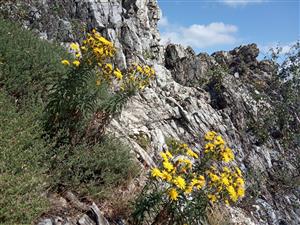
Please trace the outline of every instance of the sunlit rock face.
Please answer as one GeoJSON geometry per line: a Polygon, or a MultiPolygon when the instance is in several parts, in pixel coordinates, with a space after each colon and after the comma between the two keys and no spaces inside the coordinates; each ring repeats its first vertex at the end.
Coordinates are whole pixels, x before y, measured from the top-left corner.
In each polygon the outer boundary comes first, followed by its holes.
{"type": "Polygon", "coordinates": [[[82,39],[81,35],[95,27],[103,36],[114,42],[119,51],[117,56],[119,63],[126,67],[127,62],[140,60],[157,59],[161,58],[162,49],[159,45],[159,35],[157,25],[160,13],[156,0],[72,0],[68,1],[52,0],[37,1],[30,0],[16,4],[7,2],[2,8],[6,7],[6,12],[11,19],[19,14],[20,9],[26,12],[26,16],[21,18],[25,26],[36,31],[44,38],[61,42],[70,42],[82,39]]]}
{"type": "MultiPolygon", "coordinates": [[[[115,43],[118,49],[117,60],[121,68],[125,68],[129,64],[136,61],[150,63],[156,71],[157,76],[152,85],[141,93],[131,98],[119,117],[113,119],[108,130],[124,138],[131,143],[137,158],[147,168],[156,164],[158,153],[165,144],[167,138],[177,138],[200,150],[202,145],[201,141],[204,134],[211,129],[220,133],[233,149],[238,163],[245,175],[247,188],[245,199],[236,206],[229,209],[234,224],[283,225],[287,224],[296,225],[300,224],[300,187],[299,168],[296,163],[300,153],[299,146],[294,149],[287,149],[280,144],[280,139],[271,136],[263,142],[259,140],[249,124],[257,122],[260,110],[273,111],[273,105],[267,98],[258,98],[262,93],[263,88],[269,88],[271,76],[276,72],[276,66],[266,60],[261,61],[257,60],[259,50],[255,44],[241,46],[227,52],[222,51],[209,55],[205,53],[196,54],[192,49],[173,44],[163,47],[159,45],[159,33],[157,27],[160,13],[156,0],[86,0],[55,1],[45,0],[37,2],[33,1],[24,8],[28,15],[23,20],[23,25],[36,31],[44,38],[64,43],[81,40],[83,34],[88,30],[95,28],[104,36],[115,43]],[[149,143],[146,147],[141,145],[138,140],[139,135],[145,135],[149,143]],[[210,80],[213,73],[219,73],[222,79],[210,80]]],[[[6,4],[6,10],[13,17],[19,6],[6,4]]],[[[81,219],[80,224],[95,224],[91,219],[87,218],[81,219]]],[[[51,224],[57,224],[51,219],[51,224]]]]}
{"type": "MultiPolygon", "coordinates": [[[[165,53],[165,61],[167,65],[155,65],[157,76],[156,82],[152,86],[130,100],[119,118],[114,119],[110,126],[111,131],[116,131],[122,136],[127,136],[130,141],[134,143],[136,153],[141,162],[150,166],[154,164],[157,158],[157,154],[163,147],[167,138],[172,137],[182,140],[201,150],[201,139],[208,130],[216,130],[228,141],[235,152],[236,158],[248,180],[245,200],[230,210],[234,224],[298,224],[300,219],[299,214],[299,208],[294,206],[299,205],[299,180],[296,163],[299,148],[287,149],[280,145],[279,139],[270,136],[264,143],[250,127],[249,123],[259,122],[258,118],[261,110],[273,111],[272,102],[256,97],[261,94],[256,88],[256,82],[263,82],[267,85],[271,75],[269,72],[275,69],[270,61],[254,61],[255,66],[248,61],[244,72],[239,72],[227,70],[221,71],[223,77],[217,89],[214,82],[209,81],[211,74],[205,71],[215,68],[219,65],[216,55],[208,56],[190,54],[182,47],[176,45],[175,50],[180,52],[165,53]],[[150,146],[146,149],[141,148],[133,137],[146,133],[151,141],[150,146]],[[208,80],[203,86],[197,75],[208,80]],[[262,63],[270,66],[263,70],[259,68],[262,63]],[[285,174],[292,180],[283,182],[285,174]],[[189,67],[198,68],[193,70],[189,67]],[[195,63],[199,65],[190,65],[195,63]]],[[[225,56],[229,58],[224,60],[230,68],[232,53],[224,52],[225,56]]]]}

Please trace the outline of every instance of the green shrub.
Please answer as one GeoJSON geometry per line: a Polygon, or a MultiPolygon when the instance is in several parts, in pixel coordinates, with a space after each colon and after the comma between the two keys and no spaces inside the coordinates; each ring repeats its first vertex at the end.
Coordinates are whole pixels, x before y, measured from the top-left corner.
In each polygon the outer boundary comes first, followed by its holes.
{"type": "Polygon", "coordinates": [[[226,91],[224,86],[223,83],[224,75],[227,71],[226,68],[220,67],[216,67],[218,68],[212,69],[210,70],[207,75],[209,78],[207,82],[206,82],[204,86],[205,90],[209,92],[211,97],[211,106],[216,109],[218,110],[223,109],[227,106],[227,102],[224,93],[226,91]]]}
{"type": "Polygon", "coordinates": [[[84,144],[78,145],[74,148],[66,145],[58,149],[57,152],[52,152],[51,161],[52,166],[51,170],[52,176],[52,182],[54,189],[66,189],[71,190],[85,194],[100,197],[105,197],[105,195],[111,193],[112,188],[125,183],[132,177],[136,175],[138,171],[135,163],[132,159],[129,146],[128,146],[118,139],[111,137],[104,137],[100,143],[93,146],[89,146],[84,144]]]}
{"type": "Polygon", "coordinates": [[[42,195],[47,179],[44,173],[46,168],[43,162],[45,155],[45,142],[40,137],[41,128],[39,124],[36,120],[36,115],[31,112],[23,114],[17,113],[14,105],[6,95],[1,90],[0,95],[0,168],[0,224],[6,224],[21,223],[26,224],[31,222],[38,216],[47,209],[47,201],[42,195]]]}
{"type": "Polygon", "coordinates": [[[36,98],[41,97],[45,98],[50,84],[58,77],[62,76],[66,70],[60,62],[61,58],[68,58],[69,56],[63,48],[55,45],[44,40],[42,40],[31,32],[15,24],[2,19],[0,19],[0,85],[3,86],[8,93],[18,98],[22,98],[26,97],[31,98],[36,98]]]}
{"type": "MultiPolygon", "coordinates": [[[[253,124],[253,130],[257,131],[258,139],[261,139],[263,144],[269,137],[272,137],[280,142],[286,150],[292,150],[291,153],[298,148],[300,141],[300,103],[299,105],[300,94],[300,42],[298,41],[292,45],[290,49],[287,53],[283,54],[282,49],[278,47],[270,50],[271,54],[269,58],[278,69],[273,73],[271,78],[265,82],[260,91],[265,97],[264,101],[269,101],[271,108],[266,112],[263,106],[258,111],[259,115],[257,117],[261,119],[255,124],[253,124]],[[279,56],[284,56],[283,61],[279,64],[279,56]],[[264,132],[259,132],[262,128],[264,132]]],[[[260,88],[256,84],[256,89],[260,88]]],[[[287,153],[291,155],[293,154],[287,153]]]]}

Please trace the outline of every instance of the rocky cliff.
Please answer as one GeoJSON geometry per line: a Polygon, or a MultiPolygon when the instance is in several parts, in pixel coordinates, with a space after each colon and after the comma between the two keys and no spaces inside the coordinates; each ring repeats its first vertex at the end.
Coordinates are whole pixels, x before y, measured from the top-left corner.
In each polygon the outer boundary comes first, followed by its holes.
{"type": "MultiPolygon", "coordinates": [[[[108,1],[86,0],[56,1],[44,0],[42,1],[31,1],[15,4],[6,3],[1,6],[9,15],[15,15],[27,27],[36,31],[44,38],[65,43],[81,39],[82,27],[95,27],[106,37],[114,42],[118,49],[118,63],[124,66],[133,61],[140,61],[152,64],[157,74],[156,81],[142,93],[132,98],[119,116],[110,123],[109,130],[127,139],[132,146],[138,159],[146,168],[155,165],[158,153],[164,145],[167,138],[171,137],[180,139],[194,146],[201,146],[201,138],[208,130],[214,130],[220,133],[233,149],[238,162],[246,177],[247,187],[245,199],[236,206],[228,208],[233,224],[283,225],[288,224],[300,224],[300,204],[299,157],[300,150],[299,146],[292,149],[284,147],[277,135],[270,135],[262,139],[262,135],[258,135],[257,127],[262,120],[262,111],[273,112],[272,103],[263,91],[272,85],[271,78],[276,72],[277,68],[270,60],[257,61],[259,50],[255,44],[241,46],[229,52],[217,52],[211,55],[204,53],[196,55],[193,49],[171,44],[165,48],[159,45],[159,36],[157,25],[159,18],[159,8],[156,0],[112,0],[108,1]]],[[[95,205],[93,209],[96,218],[87,214],[77,221],[78,224],[101,224],[95,205]]],[[[58,222],[48,218],[39,224],[70,224],[62,217],[58,222]]]]}
{"type": "Polygon", "coordinates": [[[293,164],[299,149],[287,149],[282,146],[278,139],[268,138],[263,144],[251,127],[250,123],[255,123],[259,119],[261,110],[272,110],[272,106],[267,100],[255,98],[260,94],[256,86],[266,82],[274,69],[271,62],[265,61],[257,62],[256,57],[259,51],[254,44],[237,48],[230,52],[215,53],[211,56],[201,54],[197,56],[188,49],[172,45],[167,47],[165,65],[154,64],[158,75],[156,83],[139,96],[134,97],[129,103],[128,107],[123,111],[120,118],[113,121],[111,125],[111,130],[116,130],[123,135],[135,136],[146,135],[152,144],[145,150],[135,140],[131,139],[139,156],[149,165],[153,165],[158,152],[164,144],[167,137],[174,137],[196,146],[201,145],[200,138],[209,130],[217,130],[227,139],[234,150],[239,163],[244,173],[248,174],[247,183],[247,189],[248,195],[244,201],[239,204],[237,208],[232,208],[232,215],[236,215],[235,224],[299,224],[299,181],[295,181],[298,175],[297,165],[293,164]],[[230,71],[221,71],[223,78],[218,81],[209,81],[203,90],[201,86],[202,79],[198,80],[196,76],[207,78],[209,67],[218,68],[221,62],[225,62],[230,71]],[[282,176],[289,177],[290,181],[282,184],[282,176]],[[238,71],[243,66],[245,72],[238,71]],[[247,62],[247,58],[253,59],[247,62]],[[172,59],[175,63],[172,67],[172,59]],[[242,210],[246,214],[240,214],[242,210]]]}

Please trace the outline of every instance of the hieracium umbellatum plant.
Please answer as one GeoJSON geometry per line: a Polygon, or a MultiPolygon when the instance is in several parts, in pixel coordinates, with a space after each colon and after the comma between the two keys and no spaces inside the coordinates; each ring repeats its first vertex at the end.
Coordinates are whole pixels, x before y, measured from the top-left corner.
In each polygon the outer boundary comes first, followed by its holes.
{"type": "Polygon", "coordinates": [[[234,154],[220,135],[215,132],[211,131],[204,136],[205,144],[203,149],[192,150],[187,144],[174,140],[170,141],[165,150],[160,153],[161,161],[158,166],[151,169],[146,185],[137,201],[133,216],[135,224],[143,224],[147,221],[148,224],[181,224],[201,224],[205,219],[205,215],[207,208],[213,204],[226,204],[228,205],[236,203],[239,199],[243,198],[245,193],[244,180],[240,167],[234,166],[234,154]]]}
{"type": "Polygon", "coordinates": [[[149,85],[151,81],[155,76],[155,72],[150,66],[134,64],[130,66],[125,70],[121,71],[114,62],[115,56],[117,50],[113,43],[109,41],[98,33],[96,30],[92,30],[82,42],[81,44],[73,43],[69,47],[74,53],[74,57],[72,60],[68,59],[62,59],[61,63],[68,68],[68,73],[64,76],[59,78],[52,88],[49,97],[50,99],[45,111],[45,129],[50,136],[56,135],[59,132],[64,134],[65,141],[70,142],[74,144],[83,139],[98,140],[101,136],[105,127],[113,115],[121,110],[128,98],[149,85]]]}

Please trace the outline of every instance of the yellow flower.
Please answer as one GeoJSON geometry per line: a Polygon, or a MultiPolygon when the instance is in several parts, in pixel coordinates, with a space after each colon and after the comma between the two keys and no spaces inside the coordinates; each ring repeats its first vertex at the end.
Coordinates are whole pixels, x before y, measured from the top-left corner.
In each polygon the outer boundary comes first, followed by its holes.
{"type": "Polygon", "coordinates": [[[143,70],[141,66],[137,65],[137,68],[136,68],[138,72],[143,73],[143,70]]]}
{"type": "Polygon", "coordinates": [[[78,60],[74,60],[73,63],[74,66],[78,67],[80,65],[80,61],[78,60]]]}
{"type": "Polygon", "coordinates": [[[198,182],[196,186],[198,190],[199,189],[200,189],[204,187],[206,183],[204,176],[200,175],[198,179],[198,182]]]}
{"type": "Polygon", "coordinates": [[[87,40],[87,42],[90,46],[94,46],[95,44],[95,39],[93,37],[89,37],[87,40]]]}
{"type": "Polygon", "coordinates": [[[226,166],[224,166],[223,169],[224,172],[229,174],[230,173],[230,169],[226,166]]]}
{"type": "Polygon", "coordinates": [[[235,169],[239,176],[242,176],[242,173],[239,167],[236,166],[235,169]]]}
{"type": "Polygon", "coordinates": [[[232,201],[235,202],[238,200],[238,197],[236,192],[233,186],[229,186],[225,189],[227,190],[232,201]]]}
{"type": "Polygon", "coordinates": [[[222,160],[227,163],[233,160],[234,160],[234,155],[231,149],[229,148],[227,148],[221,152],[222,160]]]}
{"type": "Polygon", "coordinates": [[[93,32],[94,37],[99,41],[102,36],[97,32],[93,32]]]}
{"type": "Polygon", "coordinates": [[[159,178],[163,177],[163,175],[161,171],[157,168],[153,168],[151,171],[152,178],[153,177],[159,177],[159,178]]]}
{"type": "Polygon", "coordinates": [[[172,188],[168,191],[170,192],[168,193],[171,200],[173,201],[177,201],[178,197],[178,191],[177,193],[176,189],[172,188]]]}
{"type": "Polygon", "coordinates": [[[208,198],[211,202],[212,203],[216,202],[217,198],[216,195],[210,194],[207,195],[208,198]]]}
{"type": "Polygon", "coordinates": [[[103,54],[103,48],[101,48],[95,47],[93,50],[94,54],[100,56],[104,55],[103,54]]]}
{"type": "Polygon", "coordinates": [[[239,188],[238,188],[236,193],[237,195],[237,197],[242,197],[240,198],[244,197],[245,193],[245,189],[241,187],[239,188]]]}
{"type": "Polygon", "coordinates": [[[100,80],[96,80],[96,85],[99,86],[100,86],[101,82],[100,80]]]}
{"type": "Polygon", "coordinates": [[[187,155],[189,156],[197,159],[198,157],[198,155],[193,151],[189,148],[188,148],[186,152],[187,155]]]}
{"type": "Polygon", "coordinates": [[[239,186],[243,186],[244,184],[244,180],[240,177],[239,176],[236,180],[237,185],[239,186]]]}
{"type": "Polygon", "coordinates": [[[198,180],[194,178],[193,178],[191,182],[191,186],[195,186],[198,182],[198,180]]]}
{"type": "Polygon", "coordinates": [[[71,43],[70,46],[71,49],[77,52],[79,51],[79,45],[76,43],[71,43]]]}
{"type": "Polygon", "coordinates": [[[218,193],[222,192],[223,188],[223,186],[222,185],[218,185],[217,188],[217,192],[220,192],[218,193]]]}
{"type": "Polygon", "coordinates": [[[173,158],[173,156],[167,149],[166,154],[169,159],[171,159],[173,158]]]}
{"type": "Polygon", "coordinates": [[[218,137],[217,135],[215,142],[214,141],[215,145],[224,145],[225,143],[222,137],[219,135],[218,137]]]}
{"type": "Polygon", "coordinates": [[[173,164],[167,161],[165,161],[164,163],[163,161],[163,165],[165,169],[169,172],[173,170],[174,168],[174,166],[172,165],[173,164]]]}
{"type": "Polygon", "coordinates": [[[210,131],[206,133],[204,138],[206,139],[204,140],[211,141],[212,141],[216,135],[216,132],[212,131],[210,131]]]}
{"type": "Polygon", "coordinates": [[[144,66],[144,72],[146,75],[150,75],[151,71],[150,67],[147,65],[148,66],[144,66]]]}
{"type": "Polygon", "coordinates": [[[114,75],[115,75],[117,79],[121,80],[123,77],[123,76],[120,70],[119,69],[115,69],[114,71],[114,75]]]}
{"type": "Polygon", "coordinates": [[[179,188],[183,190],[184,188],[185,190],[186,184],[186,183],[184,179],[185,178],[180,177],[182,176],[178,176],[173,180],[175,181],[173,181],[175,185],[179,188]]]}
{"type": "Polygon", "coordinates": [[[187,167],[188,168],[192,168],[192,163],[189,159],[183,158],[179,158],[178,161],[180,163],[184,163],[187,167]]]}
{"type": "Polygon", "coordinates": [[[108,63],[109,64],[106,64],[104,68],[107,73],[111,73],[112,71],[112,67],[113,69],[112,64],[108,63]]]}
{"type": "Polygon", "coordinates": [[[160,152],[160,156],[162,157],[164,161],[168,161],[168,157],[166,153],[162,152],[160,152]]]}
{"type": "Polygon", "coordinates": [[[204,176],[199,176],[199,178],[197,178],[199,179],[193,178],[190,184],[190,186],[194,187],[195,185],[197,189],[202,189],[200,188],[204,187],[205,183],[205,179],[204,176]]]}
{"type": "Polygon", "coordinates": [[[193,190],[193,186],[191,185],[189,185],[185,190],[186,195],[187,194],[190,194],[193,190]]]}
{"type": "Polygon", "coordinates": [[[228,186],[229,185],[229,181],[227,177],[222,177],[221,182],[226,186],[228,186]]]}
{"type": "Polygon", "coordinates": [[[60,62],[64,65],[70,65],[70,62],[67,60],[63,60],[60,62]]]}
{"type": "Polygon", "coordinates": [[[229,155],[227,153],[223,152],[221,154],[222,158],[222,162],[223,161],[227,163],[231,161],[229,155]]]}
{"type": "Polygon", "coordinates": [[[172,176],[166,171],[164,170],[162,173],[162,179],[168,181],[169,183],[172,179],[172,176]]]}
{"type": "Polygon", "coordinates": [[[139,87],[139,89],[143,90],[145,87],[145,85],[140,84],[139,87]]]}
{"type": "Polygon", "coordinates": [[[187,150],[188,149],[188,145],[185,143],[184,143],[180,145],[181,147],[187,150]]]}
{"type": "Polygon", "coordinates": [[[209,173],[209,176],[212,182],[216,182],[219,181],[219,177],[215,174],[211,173],[209,173]]]}
{"type": "Polygon", "coordinates": [[[215,145],[210,142],[206,144],[205,147],[205,151],[206,153],[214,150],[215,146],[215,145]]]}
{"type": "Polygon", "coordinates": [[[100,37],[99,40],[101,42],[105,45],[107,45],[111,47],[113,46],[112,43],[103,37],[100,37]]]}

